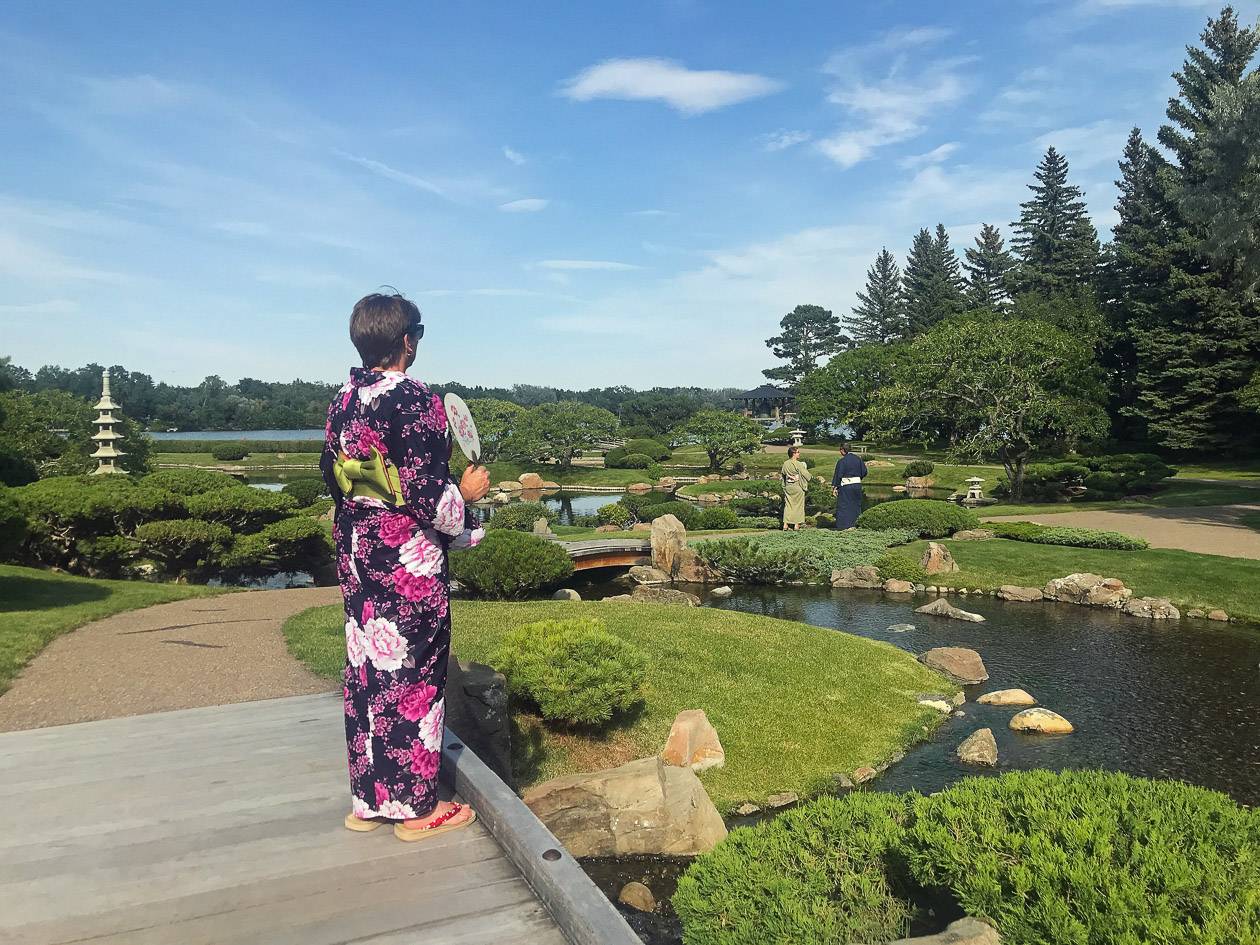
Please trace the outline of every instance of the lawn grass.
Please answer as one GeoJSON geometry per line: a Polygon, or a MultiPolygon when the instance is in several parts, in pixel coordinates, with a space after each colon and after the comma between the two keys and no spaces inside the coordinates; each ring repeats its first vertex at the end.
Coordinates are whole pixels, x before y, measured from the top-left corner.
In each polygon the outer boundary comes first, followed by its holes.
{"type": "Polygon", "coordinates": [[[89,579],[18,566],[0,565],[0,693],[6,691],[21,669],[57,636],[95,620],[117,613],[175,600],[220,593],[224,590],[197,586],[89,579]]]}
{"type": "MultiPolygon", "coordinates": [[[[960,572],[932,576],[931,583],[991,591],[1002,584],[1042,587],[1049,579],[1077,572],[1091,572],[1120,579],[1139,596],[1167,597],[1181,608],[1222,608],[1234,617],[1260,624],[1260,560],[1200,554],[1174,549],[1153,549],[1128,551],[1076,548],[997,539],[977,542],[948,540],[949,548],[960,567],[960,572]]],[[[906,546],[905,554],[917,560],[926,546],[924,541],[906,546]]]]}
{"type": "Polygon", "coordinates": [[[1171,463],[1179,469],[1175,478],[1189,478],[1221,480],[1249,480],[1260,484],[1260,458],[1242,460],[1214,460],[1204,463],[1183,464],[1174,461],[1171,463]]]}
{"type": "Polygon", "coordinates": [[[707,494],[722,494],[740,491],[744,491],[756,494],[769,491],[778,493],[782,488],[782,484],[779,480],[765,479],[750,479],[746,480],[724,480],[701,483],[691,483],[680,487],[677,491],[677,495],[684,498],[693,498],[707,494]]]}
{"type": "MultiPolygon", "coordinates": [[[[728,810],[742,801],[764,802],[769,794],[790,789],[803,796],[825,790],[832,775],[883,761],[927,733],[941,715],[916,703],[920,692],[954,693],[958,688],[891,645],[794,622],[731,611],[648,604],[551,602],[501,603],[453,601],[453,650],[462,658],[492,663],[497,645],[508,629],[532,621],[582,615],[605,620],[608,630],[642,648],[650,661],[643,708],[620,726],[596,733],[559,732],[514,703],[514,765],[521,788],[567,773],[598,770],[661,751],[677,712],[702,707],[716,728],[726,751],[726,766],[700,775],[719,809],[728,810]]],[[[322,676],[339,679],[344,665],[344,616],[340,606],[311,609],[290,619],[283,628],[291,653],[322,676]]]]}

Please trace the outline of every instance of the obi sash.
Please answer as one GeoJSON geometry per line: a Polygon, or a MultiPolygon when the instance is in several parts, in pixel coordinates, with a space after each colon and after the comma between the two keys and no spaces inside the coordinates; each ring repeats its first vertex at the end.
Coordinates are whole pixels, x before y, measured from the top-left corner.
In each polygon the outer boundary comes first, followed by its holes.
{"type": "Polygon", "coordinates": [[[861,485],[861,477],[842,477],[840,480],[840,486],[861,485]]]}
{"type": "Polygon", "coordinates": [[[342,495],[349,497],[370,497],[393,507],[405,504],[397,468],[374,447],[367,459],[352,459],[342,451],[333,465],[333,475],[342,495]]]}

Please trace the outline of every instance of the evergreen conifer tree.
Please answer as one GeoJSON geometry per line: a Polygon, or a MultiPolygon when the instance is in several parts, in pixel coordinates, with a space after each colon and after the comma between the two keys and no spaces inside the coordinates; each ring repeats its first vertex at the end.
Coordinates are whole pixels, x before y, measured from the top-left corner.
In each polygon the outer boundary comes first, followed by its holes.
{"type": "Polygon", "coordinates": [[[857,293],[859,303],[854,309],[848,321],[855,341],[859,344],[883,344],[903,338],[907,330],[901,274],[893,254],[884,247],[868,270],[865,291],[857,293]]]}
{"type": "Polygon", "coordinates": [[[1011,272],[1015,265],[1014,257],[1005,247],[998,227],[984,223],[981,233],[975,240],[976,246],[965,250],[965,260],[963,267],[967,274],[966,298],[969,309],[990,309],[996,311],[1006,311],[1010,304],[1009,287],[1011,272]]]}
{"type": "Polygon", "coordinates": [[[908,257],[903,280],[908,336],[914,336],[922,333],[941,321],[964,310],[963,285],[957,257],[950,245],[947,232],[942,224],[937,224],[935,237],[926,229],[921,229],[915,237],[908,257]]]}
{"type": "Polygon", "coordinates": [[[816,305],[798,305],[780,321],[781,333],[765,341],[776,357],[788,363],[762,370],[767,379],[782,381],[794,386],[806,375],[816,369],[820,358],[828,358],[851,346],[851,340],[843,332],[840,319],[829,310],[816,305]]]}
{"type": "Polygon", "coordinates": [[[1035,183],[1028,185],[1033,197],[1021,204],[1021,217],[1012,226],[1015,233],[1011,243],[1019,257],[1019,265],[1015,274],[1015,292],[1030,292],[1048,295],[1092,285],[1099,261],[1099,247],[1097,233],[1087,215],[1083,191],[1068,182],[1069,165],[1065,157],[1051,145],[1035,172],[1035,183]]]}

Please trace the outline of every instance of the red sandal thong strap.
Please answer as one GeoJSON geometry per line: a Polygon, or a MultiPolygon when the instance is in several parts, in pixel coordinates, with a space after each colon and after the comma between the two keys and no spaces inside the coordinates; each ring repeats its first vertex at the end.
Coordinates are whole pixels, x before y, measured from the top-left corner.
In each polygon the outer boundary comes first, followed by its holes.
{"type": "Polygon", "coordinates": [[[431,830],[442,826],[464,811],[464,806],[458,803],[454,803],[451,808],[445,814],[441,815],[423,827],[411,829],[431,830]]]}

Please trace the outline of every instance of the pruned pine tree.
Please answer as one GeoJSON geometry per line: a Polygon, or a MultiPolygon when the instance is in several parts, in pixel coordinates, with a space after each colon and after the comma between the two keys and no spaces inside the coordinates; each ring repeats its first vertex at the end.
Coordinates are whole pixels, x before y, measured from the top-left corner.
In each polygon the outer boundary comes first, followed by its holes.
{"type": "Polygon", "coordinates": [[[819,359],[828,358],[851,345],[851,340],[844,334],[839,317],[818,305],[798,305],[780,321],[781,333],[766,340],[766,344],[778,358],[787,363],[762,371],[767,378],[784,382],[794,386],[804,376],[817,368],[819,359]]]}

